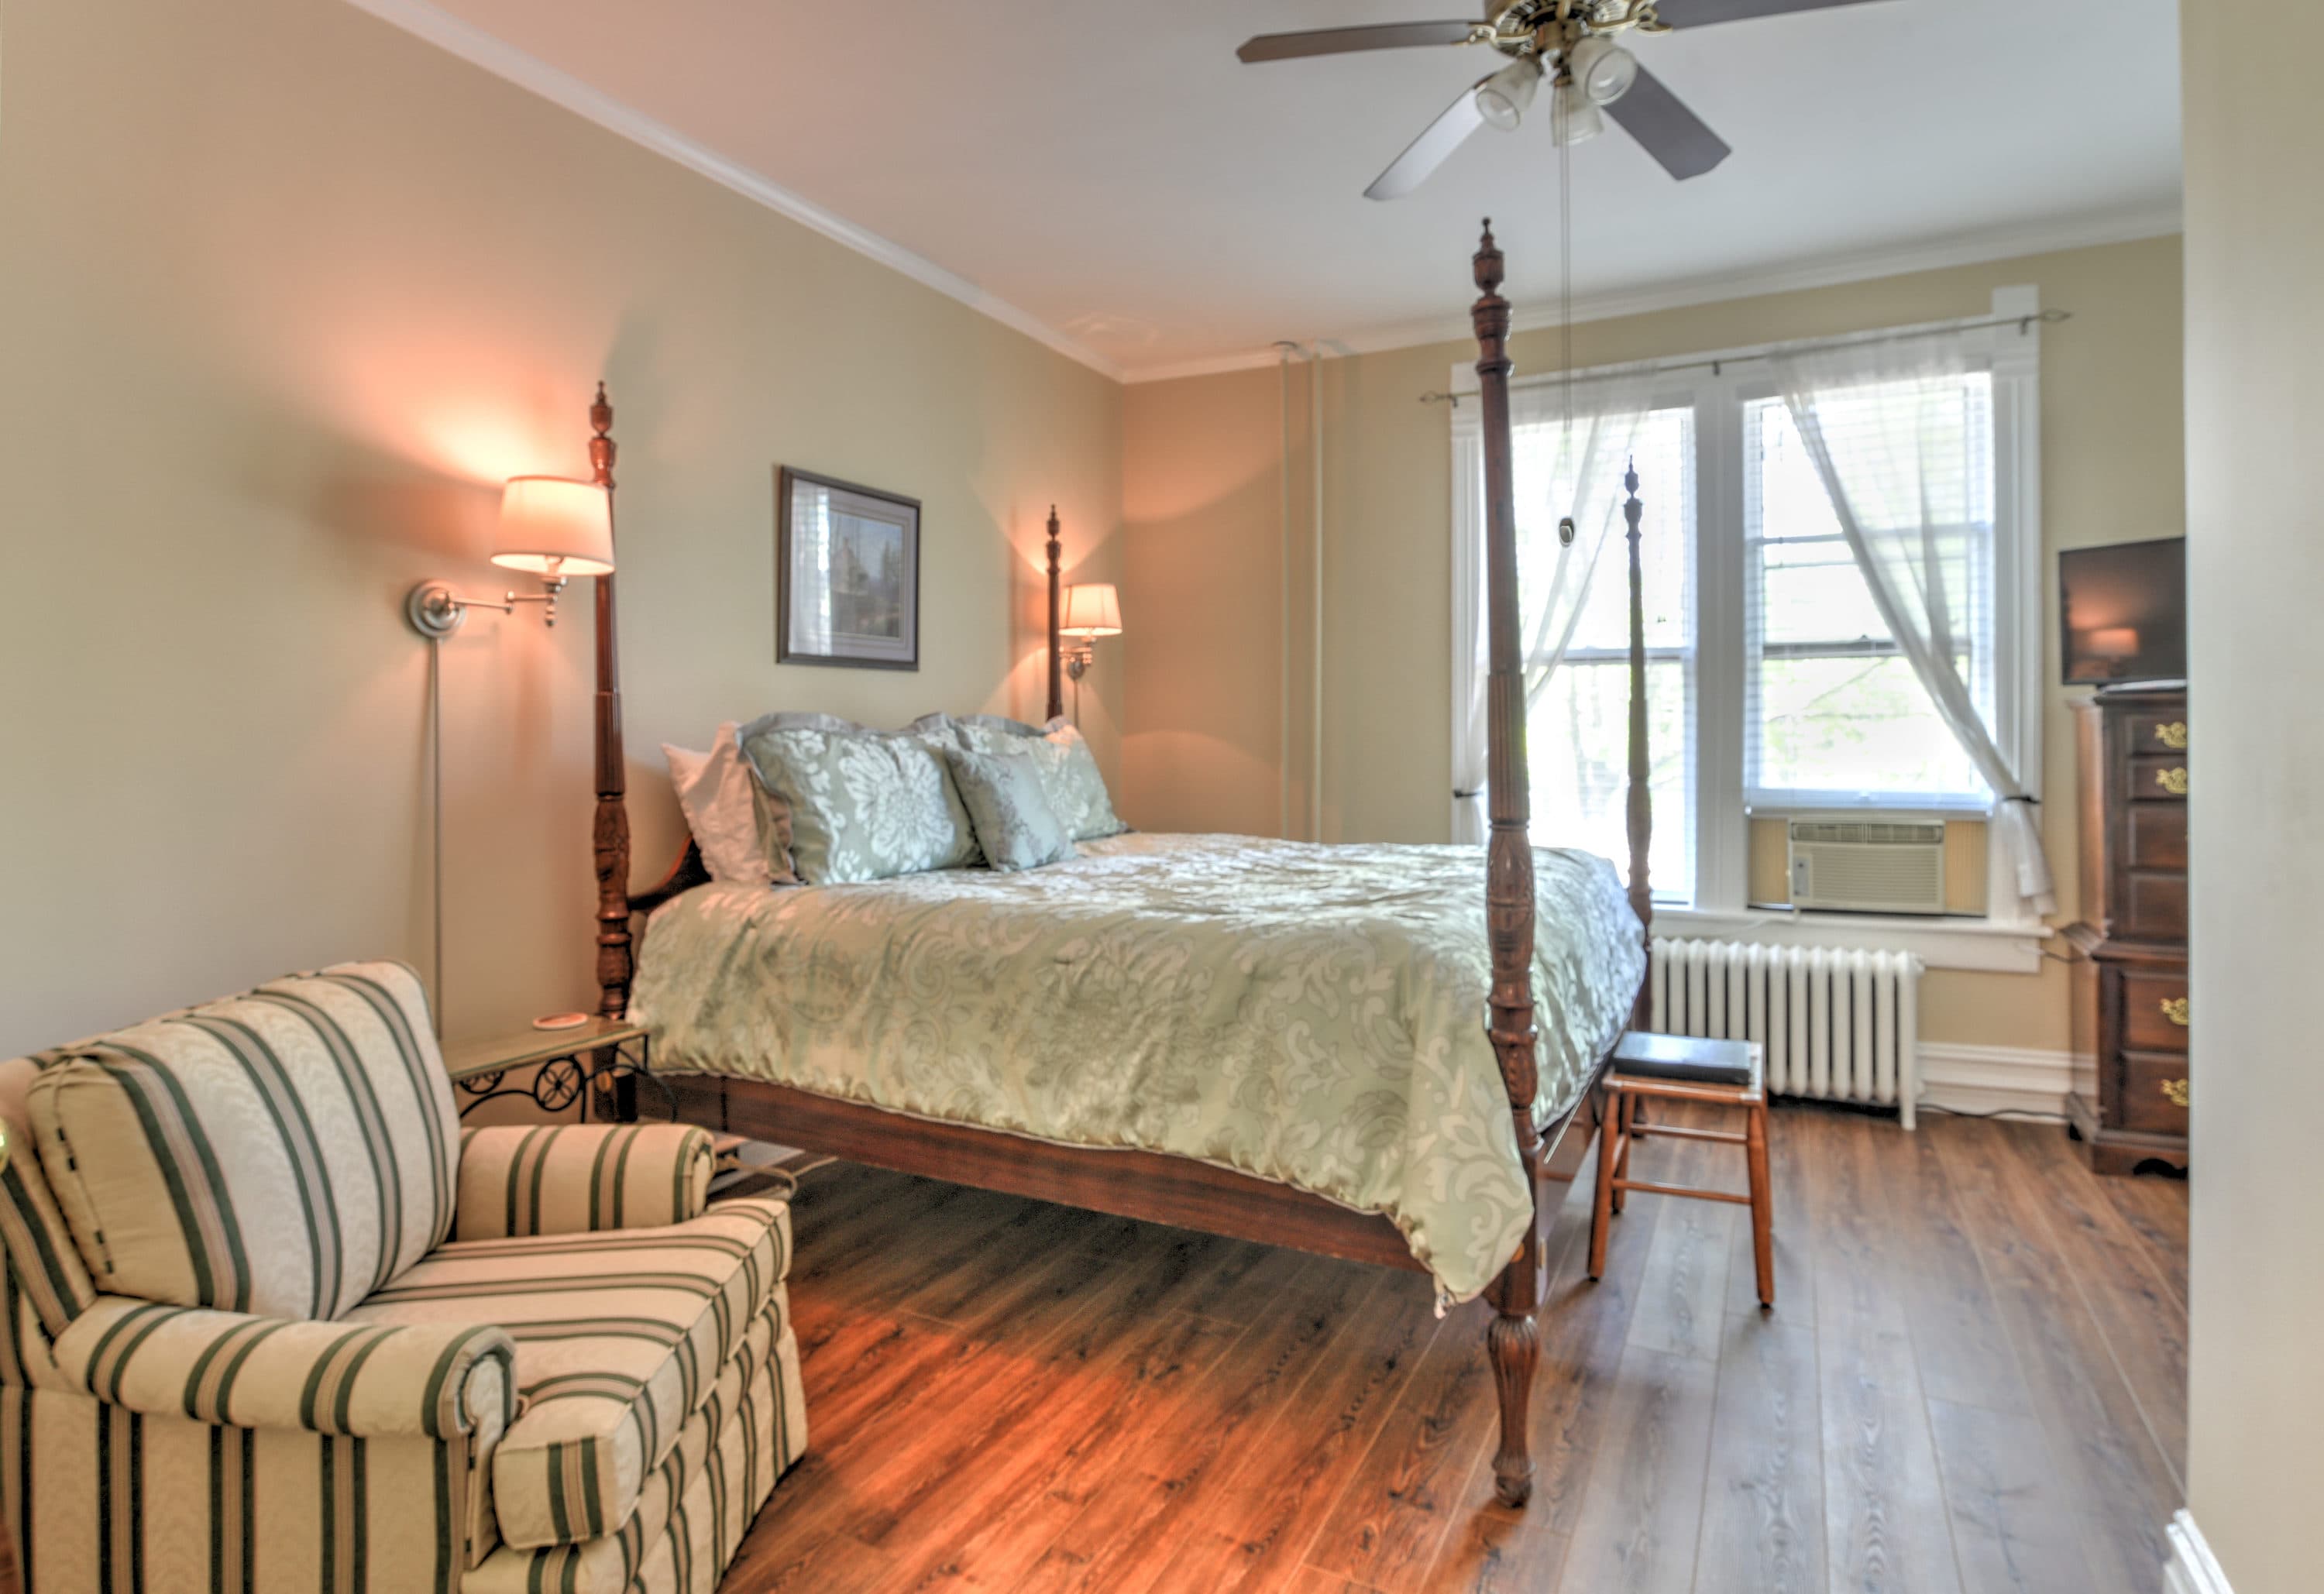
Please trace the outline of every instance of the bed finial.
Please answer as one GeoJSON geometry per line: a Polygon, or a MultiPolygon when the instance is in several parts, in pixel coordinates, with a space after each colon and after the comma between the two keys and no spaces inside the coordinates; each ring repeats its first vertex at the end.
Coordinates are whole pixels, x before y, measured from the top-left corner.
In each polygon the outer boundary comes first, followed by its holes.
{"type": "Polygon", "coordinates": [[[611,491],[614,485],[613,470],[617,447],[609,435],[614,414],[607,396],[605,382],[602,378],[597,384],[595,399],[589,408],[589,420],[593,434],[589,443],[589,452],[595,482],[611,491]]]}
{"type": "Polygon", "coordinates": [[[1491,229],[1490,217],[1486,217],[1483,223],[1480,245],[1473,258],[1474,279],[1477,286],[1486,297],[1498,299],[1497,290],[1504,280],[1505,257],[1499,247],[1491,229]]]}

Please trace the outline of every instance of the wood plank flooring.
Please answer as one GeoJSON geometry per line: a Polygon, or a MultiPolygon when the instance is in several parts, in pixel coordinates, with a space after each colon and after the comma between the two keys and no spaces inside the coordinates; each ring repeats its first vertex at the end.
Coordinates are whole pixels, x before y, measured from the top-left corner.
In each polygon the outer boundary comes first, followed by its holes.
{"type": "MultiPolygon", "coordinates": [[[[947,1589],[1394,1594],[1405,1590],[2133,1594],[2162,1588],[2163,1525],[2181,1499],[2185,1422],[2186,1186],[2092,1177],[2058,1128],[1924,1115],[1918,1134],[1846,1110],[1780,1106],[1774,1116],[1779,1309],[1760,1314],[1740,1210],[1638,1194],[1616,1223],[1605,1280],[1582,1279],[1590,1169],[1560,1208],[1536,1405],[1536,1497],[1522,1513],[1489,1505],[1495,1414],[1479,1303],[1435,1319],[1425,1279],[833,1164],[807,1175],[798,1203],[792,1300],[805,1360],[812,1447],[757,1522],[724,1588],[731,1594],[947,1589]]],[[[1740,1187],[1740,1156],[1668,1138],[1638,1147],[1634,1173],[1740,1187]]]]}

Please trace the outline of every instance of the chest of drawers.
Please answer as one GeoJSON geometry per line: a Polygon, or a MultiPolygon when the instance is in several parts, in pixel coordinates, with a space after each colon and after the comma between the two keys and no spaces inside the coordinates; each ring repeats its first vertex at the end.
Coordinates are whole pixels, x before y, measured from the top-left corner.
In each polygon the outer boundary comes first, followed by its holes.
{"type": "Polygon", "coordinates": [[[2190,730],[2183,690],[2107,694],[2077,705],[2082,917],[2063,932],[2074,956],[2071,988],[2075,1088],[2069,1101],[2070,1119],[2098,1172],[2128,1174],[2148,1161],[2186,1166],[2191,1011],[2188,997],[2188,888],[2187,802],[2190,786],[2190,730]]]}

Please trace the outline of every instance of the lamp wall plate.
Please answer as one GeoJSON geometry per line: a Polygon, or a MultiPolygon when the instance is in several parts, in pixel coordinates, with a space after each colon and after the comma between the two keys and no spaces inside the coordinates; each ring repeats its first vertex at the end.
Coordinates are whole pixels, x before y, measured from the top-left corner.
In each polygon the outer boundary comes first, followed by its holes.
{"type": "Polygon", "coordinates": [[[438,641],[458,631],[466,619],[466,604],[457,598],[444,582],[423,581],[414,585],[407,595],[405,612],[408,622],[420,636],[438,641]]]}

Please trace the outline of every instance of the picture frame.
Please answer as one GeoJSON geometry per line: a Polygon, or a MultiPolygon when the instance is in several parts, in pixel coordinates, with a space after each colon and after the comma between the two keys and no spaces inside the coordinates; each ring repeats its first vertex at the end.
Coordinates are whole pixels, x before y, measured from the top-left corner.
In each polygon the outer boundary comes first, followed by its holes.
{"type": "Polygon", "coordinates": [[[777,662],[848,668],[918,670],[919,659],[919,502],[916,500],[788,466],[779,466],[777,488],[777,662]]]}

